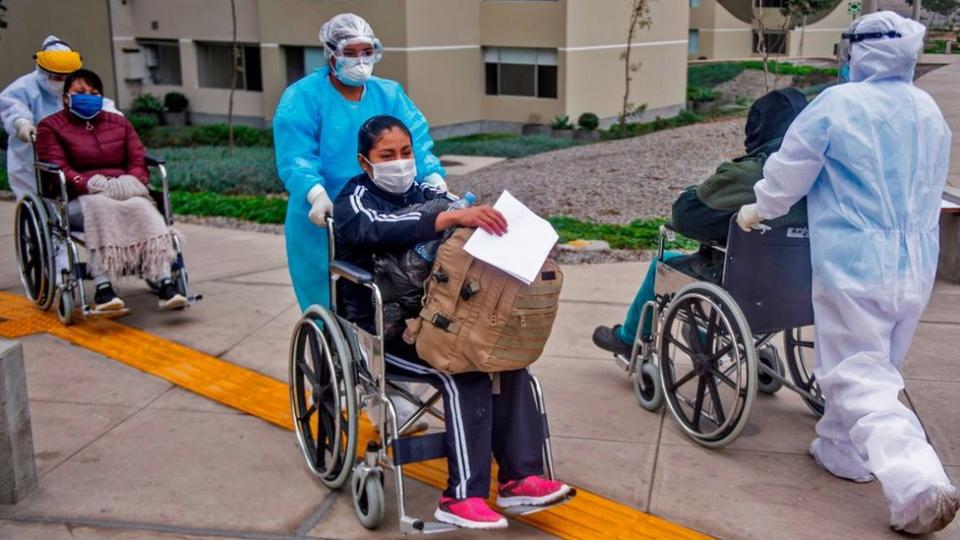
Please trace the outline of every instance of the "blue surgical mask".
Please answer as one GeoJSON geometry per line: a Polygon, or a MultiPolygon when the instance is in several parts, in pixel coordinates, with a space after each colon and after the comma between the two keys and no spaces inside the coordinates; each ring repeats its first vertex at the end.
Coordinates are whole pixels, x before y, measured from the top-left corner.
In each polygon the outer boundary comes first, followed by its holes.
{"type": "Polygon", "coordinates": [[[69,110],[78,117],[85,120],[90,120],[97,116],[101,111],[103,107],[103,97],[98,95],[79,93],[73,93],[69,95],[69,110]]]}

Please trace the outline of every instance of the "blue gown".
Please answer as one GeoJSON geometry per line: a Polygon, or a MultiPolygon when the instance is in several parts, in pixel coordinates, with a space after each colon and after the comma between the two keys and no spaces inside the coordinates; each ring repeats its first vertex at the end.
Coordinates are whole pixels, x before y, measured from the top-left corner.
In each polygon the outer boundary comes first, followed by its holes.
{"type": "Polygon", "coordinates": [[[326,229],[314,225],[308,218],[310,206],[305,196],[314,185],[322,185],[332,201],[348,180],[362,172],[357,160],[357,143],[360,126],[370,117],[382,114],[392,115],[403,121],[412,134],[418,181],[434,173],[446,176],[439,160],[432,152],[433,144],[426,119],[405,93],[400,84],[394,81],[373,77],[366,83],[361,100],[356,102],[349,101],[338,92],[329,79],[329,67],[323,67],[287,88],[278,105],[273,123],[277,171],[289,194],[285,225],[285,232],[288,266],[299,307],[304,310],[314,304],[329,306],[329,249],[326,229]]]}

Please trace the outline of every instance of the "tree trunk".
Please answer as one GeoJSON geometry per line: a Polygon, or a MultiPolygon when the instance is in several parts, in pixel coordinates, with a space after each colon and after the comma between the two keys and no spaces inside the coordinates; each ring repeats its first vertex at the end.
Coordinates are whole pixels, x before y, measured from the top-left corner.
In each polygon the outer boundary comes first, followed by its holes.
{"type": "Polygon", "coordinates": [[[920,16],[921,12],[922,4],[921,0],[913,0],[912,12],[912,16],[913,20],[918,21],[920,20],[920,16]]]}
{"type": "Polygon", "coordinates": [[[632,42],[634,38],[639,16],[637,2],[634,1],[630,21],[630,25],[624,57],[625,71],[625,87],[619,123],[620,127],[620,135],[623,136],[625,132],[626,119],[629,102],[631,75],[631,68],[630,59],[632,47],[632,42]]]}
{"type": "Polygon", "coordinates": [[[808,14],[804,13],[802,19],[802,23],[800,35],[800,40],[798,48],[798,56],[803,57],[804,42],[805,34],[805,30],[807,22],[807,15],[808,14]]]}
{"type": "Polygon", "coordinates": [[[238,65],[237,27],[236,8],[236,4],[235,0],[230,0],[232,21],[232,44],[231,51],[232,73],[232,78],[228,101],[228,123],[229,145],[230,153],[233,154],[235,146],[234,141],[233,111],[234,95],[238,81],[238,74],[239,70],[238,65]]]}

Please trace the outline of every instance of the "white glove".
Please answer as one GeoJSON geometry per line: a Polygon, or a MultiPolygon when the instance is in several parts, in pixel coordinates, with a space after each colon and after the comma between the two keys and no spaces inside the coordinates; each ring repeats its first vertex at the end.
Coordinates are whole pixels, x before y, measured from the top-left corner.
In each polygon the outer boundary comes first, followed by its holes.
{"type": "Polygon", "coordinates": [[[31,143],[36,134],[36,128],[30,120],[24,118],[20,118],[14,122],[13,126],[17,131],[17,137],[25,143],[31,143]]]}
{"type": "Polygon", "coordinates": [[[107,191],[107,187],[110,179],[100,174],[95,174],[88,180],[86,185],[88,194],[92,194],[103,193],[107,191]]]}
{"type": "Polygon", "coordinates": [[[109,197],[115,200],[121,201],[137,197],[145,197],[149,196],[149,192],[146,186],[136,177],[132,175],[121,175],[107,182],[106,192],[109,197]]]}
{"type": "Polygon", "coordinates": [[[437,173],[431,173],[422,180],[422,183],[436,187],[439,190],[443,192],[448,192],[448,187],[445,181],[442,176],[437,173]]]}
{"type": "Polygon", "coordinates": [[[317,226],[325,228],[327,224],[325,218],[333,213],[333,205],[324,188],[319,185],[314,185],[307,194],[307,199],[311,206],[308,216],[310,221],[317,226]]]}
{"type": "Polygon", "coordinates": [[[758,226],[762,220],[756,203],[743,205],[738,212],[736,220],[741,229],[748,232],[758,227],[758,226]]]}

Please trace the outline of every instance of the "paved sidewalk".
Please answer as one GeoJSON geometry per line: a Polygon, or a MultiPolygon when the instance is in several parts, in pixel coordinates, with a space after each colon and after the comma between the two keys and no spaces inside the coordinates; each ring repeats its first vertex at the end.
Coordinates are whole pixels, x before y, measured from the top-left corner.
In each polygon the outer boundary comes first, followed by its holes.
{"type": "Polygon", "coordinates": [[[960,188],[960,59],[953,59],[953,63],[939,68],[923,76],[916,81],[916,85],[930,94],[936,100],[953,132],[952,147],[948,183],[956,188],[960,188]]]}

